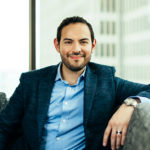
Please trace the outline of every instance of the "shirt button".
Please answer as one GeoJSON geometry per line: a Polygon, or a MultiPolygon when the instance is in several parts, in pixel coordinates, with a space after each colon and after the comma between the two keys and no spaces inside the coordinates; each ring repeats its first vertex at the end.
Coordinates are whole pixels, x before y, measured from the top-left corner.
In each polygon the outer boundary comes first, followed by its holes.
{"type": "Polygon", "coordinates": [[[66,105],[69,103],[65,102],[63,103],[66,105]]]}
{"type": "Polygon", "coordinates": [[[57,137],[56,140],[59,141],[60,139],[60,137],[57,137]]]}
{"type": "Polygon", "coordinates": [[[65,119],[61,121],[63,121],[64,124],[66,121],[65,119]]]}
{"type": "Polygon", "coordinates": [[[72,90],[71,86],[70,88],[69,86],[69,90],[72,90]]]}

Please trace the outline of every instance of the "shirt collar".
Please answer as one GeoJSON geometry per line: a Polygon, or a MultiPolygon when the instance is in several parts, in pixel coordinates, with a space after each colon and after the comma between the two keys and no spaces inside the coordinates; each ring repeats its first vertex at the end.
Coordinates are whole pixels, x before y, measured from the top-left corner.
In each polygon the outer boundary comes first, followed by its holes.
{"type": "MultiPolygon", "coordinates": [[[[62,63],[60,63],[57,70],[57,74],[55,80],[55,81],[62,80],[60,81],[65,81],[62,79],[61,72],[61,67],[62,63]]],[[[85,75],[86,67],[85,69],[78,79],[77,84],[80,80],[81,82],[81,79],[85,77],[85,75]]]]}

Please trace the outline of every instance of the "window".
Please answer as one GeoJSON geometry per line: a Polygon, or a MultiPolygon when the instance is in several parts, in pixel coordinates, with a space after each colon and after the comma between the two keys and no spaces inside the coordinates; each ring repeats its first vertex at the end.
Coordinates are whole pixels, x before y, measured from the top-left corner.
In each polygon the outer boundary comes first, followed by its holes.
{"type": "Polygon", "coordinates": [[[108,21],[106,22],[107,26],[107,34],[110,34],[110,22],[108,21]]]}
{"type": "Polygon", "coordinates": [[[110,46],[111,45],[107,44],[107,57],[110,57],[110,46]]]}
{"type": "Polygon", "coordinates": [[[112,25],[112,34],[115,35],[116,33],[116,24],[113,20],[112,25]]]}
{"type": "Polygon", "coordinates": [[[116,10],[116,0],[112,0],[112,9],[114,13],[116,10]]]}
{"type": "Polygon", "coordinates": [[[101,56],[104,56],[104,46],[105,45],[101,44],[101,56]]]}
{"type": "Polygon", "coordinates": [[[101,32],[99,33],[104,34],[104,22],[102,20],[100,24],[101,32]]]}
{"type": "Polygon", "coordinates": [[[113,57],[116,55],[115,50],[116,52],[115,48],[115,44],[112,44],[112,53],[113,57]]]}
{"type": "Polygon", "coordinates": [[[12,0],[14,1],[9,1],[8,5],[8,1],[1,1],[0,4],[0,16],[1,20],[0,29],[0,43],[1,41],[0,48],[1,53],[0,58],[0,92],[5,92],[8,98],[11,96],[16,86],[18,85],[19,81],[19,77],[22,71],[23,72],[28,71],[29,65],[29,1],[27,0],[12,0]]]}

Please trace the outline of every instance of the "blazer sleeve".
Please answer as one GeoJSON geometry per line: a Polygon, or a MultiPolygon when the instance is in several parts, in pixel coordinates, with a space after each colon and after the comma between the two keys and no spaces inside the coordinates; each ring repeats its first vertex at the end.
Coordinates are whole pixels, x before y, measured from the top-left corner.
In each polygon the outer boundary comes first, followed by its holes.
{"type": "Polygon", "coordinates": [[[19,125],[20,124],[23,117],[24,107],[23,90],[23,75],[21,75],[20,79],[20,83],[16,89],[14,93],[11,97],[8,104],[7,105],[5,109],[1,112],[0,117],[0,150],[5,150],[8,142],[9,141],[14,140],[11,137],[13,136],[19,125]]]}
{"type": "MultiPolygon", "coordinates": [[[[128,97],[133,96],[138,96],[145,97],[150,99],[150,84],[147,85],[133,82],[127,80],[121,79],[123,78],[116,77],[114,76],[115,89],[116,95],[115,93],[116,97],[116,100],[118,105],[122,104],[124,100],[128,97]]],[[[115,71],[113,68],[112,71],[113,69],[113,75],[115,71]]]]}

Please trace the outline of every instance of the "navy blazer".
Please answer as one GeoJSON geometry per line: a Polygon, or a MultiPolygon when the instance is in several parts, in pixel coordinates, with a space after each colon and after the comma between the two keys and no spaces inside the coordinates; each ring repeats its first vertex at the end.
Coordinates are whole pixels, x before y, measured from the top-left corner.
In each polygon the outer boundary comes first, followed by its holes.
{"type": "MultiPolygon", "coordinates": [[[[56,65],[33,71],[21,74],[20,83],[16,89],[9,102],[6,108],[2,112],[0,116],[0,150],[4,150],[8,149],[15,150],[39,150],[41,139],[48,110],[49,106],[49,103],[57,71],[58,65],[56,65]]],[[[105,149],[102,145],[102,142],[104,131],[110,118],[114,112],[117,107],[122,104],[123,100],[128,97],[137,95],[140,96],[144,96],[150,98],[150,85],[146,85],[130,82],[114,76],[115,70],[113,67],[106,66],[93,63],[88,63],[85,75],[84,96],[84,127],[86,139],[86,149],[91,150],[110,150],[110,143],[105,149]]]]}

